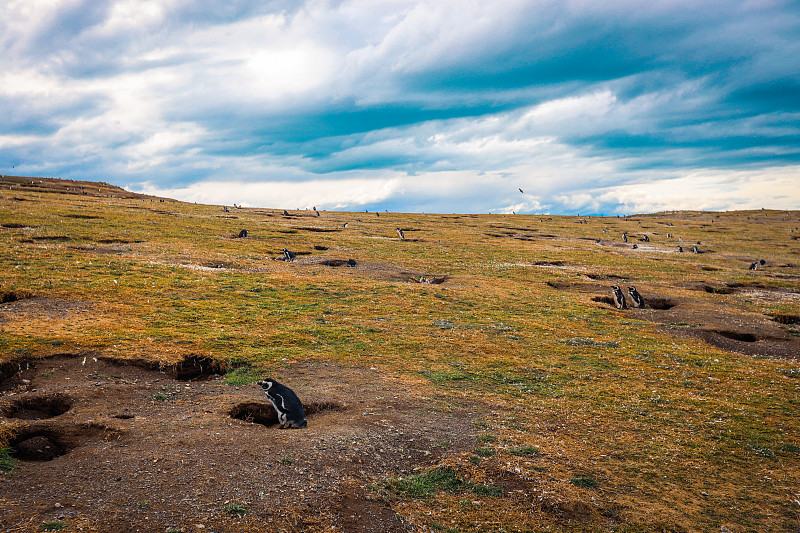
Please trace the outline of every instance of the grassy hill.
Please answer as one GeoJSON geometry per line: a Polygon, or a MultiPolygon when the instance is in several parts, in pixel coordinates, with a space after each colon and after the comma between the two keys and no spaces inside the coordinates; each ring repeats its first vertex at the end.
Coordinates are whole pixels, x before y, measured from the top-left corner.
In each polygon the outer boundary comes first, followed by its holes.
{"type": "Polygon", "coordinates": [[[236,531],[290,530],[305,531],[795,531],[800,522],[800,214],[781,211],[673,212],[618,217],[320,212],[199,205],[135,194],[106,184],[0,176],[0,446],[6,447],[0,484],[0,523],[8,531],[108,530],[236,531]],[[283,432],[270,425],[270,408],[254,382],[269,374],[295,389],[308,408],[309,428],[283,432]],[[636,286],[648,305],[643,309],[614,309],[610,286],[636,286]],[[297,253],[296,261],[281,261],[283,247],[297,253]]]}

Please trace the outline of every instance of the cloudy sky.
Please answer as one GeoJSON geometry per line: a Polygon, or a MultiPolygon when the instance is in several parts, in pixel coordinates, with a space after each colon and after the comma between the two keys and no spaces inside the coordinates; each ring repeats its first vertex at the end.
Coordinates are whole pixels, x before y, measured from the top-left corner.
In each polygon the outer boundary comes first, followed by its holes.
{"type": "Polygon", "coordinates": [[[0,174],[103,180],[132,190],[205,203],[287,208],[436,212],[612,214],[678,209],[800,208],[800,5],[797,1],[631,0],[330,0],[192,2],[188,0],[5,0],[0,3],[0,174]]]}

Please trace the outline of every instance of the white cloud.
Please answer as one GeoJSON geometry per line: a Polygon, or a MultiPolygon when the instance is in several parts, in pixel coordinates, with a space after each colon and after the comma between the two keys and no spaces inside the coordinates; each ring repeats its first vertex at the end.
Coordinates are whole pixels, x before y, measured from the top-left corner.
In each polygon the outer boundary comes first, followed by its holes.
{"type": "Polygon", "coordinates": [[[280,209],[307,209],[314,207],[321,209],[329,209],[354,208],[359,206],[383,201],[403,190],[403,183],[400,178],[388,177],[375,179],[345,178],[334,180],[314,180],[298,182],[286,181],[253,182],[229,181],[205,181],[194,183],[185,187],[171,188],[164,188],[152,183],[143,183],[131,188],[143,193],[174,198],[189,202],[196,202],[208,204],[234,204],[252,207],[266,207],[280,209]]]}

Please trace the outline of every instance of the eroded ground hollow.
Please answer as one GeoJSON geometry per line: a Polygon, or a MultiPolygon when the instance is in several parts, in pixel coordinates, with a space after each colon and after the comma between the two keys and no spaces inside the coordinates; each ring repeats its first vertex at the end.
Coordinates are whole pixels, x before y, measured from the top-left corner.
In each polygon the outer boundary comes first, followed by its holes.
{"type": "Polygon", "coordinates": [[[63,414],[70,410],[73,403],[71,398],[65,394],[55,394],[40,396],[27,396],[13,401],[0,409],[0,414],[8,418],[12,418],[28,420],[39,420],[53,418],[63,414]]]}
{"type": "Polygon", "coordinates": [[[60,439],[57,433],[48,429],[43,430],[29,430],[21,432],[9,443],[12,450],[12,456],[19,460],[28,461],[49,461],[66,454],[70,451],[69,447],[60,439]]]}
{"type": "MultiPolygon", "coordinates": [[[[230,417],[236,419],[259,424],[269,427],[279,423],[277,414],[271,405],[263,402],[247,401],[235,405],[229,412],[230,417]]],[[[344,411],[346,407],[336,402],[326,401],[320,402],[309,402],[303,404],[306,418],[309,418],[317,414],[327,411],[344,411]]]]}
{"type": "Polygon", "coordinates": [[[750,343],[755,342],[759,339],[754,334],[723,330],[714,330],[713,332],[726,338],[742,342],[746,342],[750,343]]]}
{"type": "Polygon", "coordinates": [[[229,413],[232,418],[248,422],[261,424],[267,426],[271,426],[278,423],[278,419],[277,414],[271,405],[260,402],[242,402],[233,407],[229,413]]]}

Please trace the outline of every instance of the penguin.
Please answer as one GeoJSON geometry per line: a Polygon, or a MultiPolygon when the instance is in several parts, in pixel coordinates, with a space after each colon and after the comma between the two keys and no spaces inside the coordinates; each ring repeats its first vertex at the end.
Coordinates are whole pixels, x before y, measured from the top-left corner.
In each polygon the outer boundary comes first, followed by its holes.
{"type": "Polygon", "coordinates": [[[627,309],[626,299],[620,287],[615,285],[612,288],[614,304],[617,309],[627,309]]]}
{"type": "Polygon", "coordinates": [[[628,242],[628,238],[626,233],[623,233],[622,238],[623,236],[623,240],[626,244],[628,242]]]}
{"type": "Polygon", "coordinates": [[[289,214],[287,210],[283,210],[283,216],[289,216],[289,214]]]}
{"type": "Polygon", "coordinates": [[[396,228],[397,233],[400,239],[401,240],[405,240],[404,233],[402,229],[400,228],[396,228]]]}
{"type": "Polygon", "coordinates": [[[267,398],[273,406],[277,414],[281,429],[296,428],[305,428],[307,424],[302,403],[295,393],[288,387],[270,378],[266,378],[256,383],[262,387],[267,398]]]}
{"type": "Polygon", "coordinates": [[[754,271],[758,269],[759,263],[758,261],[753,261],[749,267],[749,270],[753,270],[754,271]]]}
{"type": "Polygon", "coordinates": [[[679,253],[683,253],[684,251],[682,246],[678,246],[678,251],[679,253]]]}
{"type": "Polygon", "coordinates": [[[696,254],[700,252],[699,251],[697,247],[698,246],[692,246],[692,252],[696,254]]]}
{"type": "Polygon", "coordinates": [[[296,253],[292,252],[285,248],[282,249],[284,256],[284,260],[287,261],[293,261],[296,257],[296,253]]]}
{"type": "Polygon", "coordinates": [[[244,229],[242,229],[238,235],[239,238],[246,238],[248,235],[248,230],[244,229]]]}
{"type": "Polygon", "coordinates": [[[632,307],[637,308],[645,308],[645,302],[640,294],[634,286],[629,286],[628,289],[629,296],[631,297],[632,307]]]}
{"type": "Polygon", "coordinates": [[[349,227],[348,226],[348,222],[345,222],[342,227],[345,228],[349,227]]]}
{"type": "Polygon", "coordinates": [[[349,259],[347,263],[348,267],[355,267],[356,265],[356,261],[353,259],[349,259]]]}

